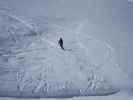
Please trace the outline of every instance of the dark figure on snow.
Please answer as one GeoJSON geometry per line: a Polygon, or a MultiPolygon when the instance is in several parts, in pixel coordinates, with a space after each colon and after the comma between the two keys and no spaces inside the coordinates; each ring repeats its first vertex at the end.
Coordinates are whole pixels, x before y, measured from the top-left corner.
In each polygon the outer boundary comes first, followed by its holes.
{"type": "Polygon", "coordinates": [[[58,42],[58,43],[63,51],[64,50],[65,50],[63,46],[63,39],[61,37],[58,42]]]}

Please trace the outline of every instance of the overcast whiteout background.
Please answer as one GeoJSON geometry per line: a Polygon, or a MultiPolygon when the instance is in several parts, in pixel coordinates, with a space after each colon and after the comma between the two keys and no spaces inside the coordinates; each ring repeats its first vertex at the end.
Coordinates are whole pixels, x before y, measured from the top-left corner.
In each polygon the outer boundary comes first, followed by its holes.
{"type": "Polygon", "coordinates": [[[133,96],[133,52],[132,54],[133,48],[132,44],[133,42],[133,34],[132,36],[133,28],[133,5],[132,0],[126,1],[128,0],[0,0],[0,97],[1,100],[5,100],[16,99],[13,97],[21,98],[36,99],[33,97],[38,97],[43,100],[48,99],[47,97],[52,97],[51,100],[60,98],[65,99],[62,97],[68,97],[67,99],[74,100],[72,99],[79,100],[100,100],[132,100],[133,96]],[[64,47],[68,50],[62,51],[58,45],[58,41],[61,36],[64,41],[64,47]]]}

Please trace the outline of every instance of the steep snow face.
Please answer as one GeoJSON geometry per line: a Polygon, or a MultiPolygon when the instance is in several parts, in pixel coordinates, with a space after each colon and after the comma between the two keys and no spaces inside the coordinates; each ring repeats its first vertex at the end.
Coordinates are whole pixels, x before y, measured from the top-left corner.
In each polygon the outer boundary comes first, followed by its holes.
{"type": "Polygon", "coordinates": [[[49,18],[51,17],[40,19],[31,19],[27,21],[23,20],[17,16],[6,13],[0,13],[0,57],[0,96],[26,97],[68,97],[77,96],[100,95],[107,95],[118,92],[118,89],[115,87],[109,74],[107,75],[106,71],[111,70],[108,68],[115,69],[116,65],[117,65],[113,49],[109,44],[103,41],[98,40],[93,37],[88,35],[85,33],[81,33],[80,30],[82,23],[77,26],[77,21],[60,18],[49,18]],[[58,41],[61,36],[64,41],[64,45],[65,51],[61,50],[58,44],[58,41]],[[107,65],[110,67],[105,66],[107,65]]]}

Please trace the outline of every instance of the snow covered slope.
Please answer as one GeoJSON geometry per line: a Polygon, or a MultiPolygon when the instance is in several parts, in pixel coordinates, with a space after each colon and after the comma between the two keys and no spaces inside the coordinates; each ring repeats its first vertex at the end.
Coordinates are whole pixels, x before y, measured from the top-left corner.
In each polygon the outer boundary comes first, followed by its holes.
{"type": "Polygon", "coordinates": [[[70,20],[50,18],[41,19],[31,19],[27,21],[14,15],[8,13],[0,12],[0,44],[1,44],[0,51],[0,75],[1,73],[0,80],[0,96],[26,97],[67,97],[76,96],[99,95],[108,95],[120,91],[111,83],[111,79],[108,77],[104,77],[102,70],[105,64],[108,64],[115,69],[116,65],[115,58],[113,55],[113,49],[105,42],[100,41],[84,33],[80,33],[80,28],[82,25],[75,26],[75,22],[70,20]],[[66,51],[61,50],[57,43],[60,36],[64,38],[64,46],[66,49],[66,51]]]}
{"type": "MultiPolygon", "coordinates": [[[[133,70],[132,65],[133,54],[132,53],[133,49],[132,44],[132,34],[133,30],[132,26],[132,9],[128,10],[128,2],[125,0],[57,0],[0,0],[0,96],[9,97],[23,97],[27,98],[36,97],[60,97],[87,96],[91,97],[85,97],[73,98],[76,99],[86,99],[91,98],[95,100],[100,99],[121,99],[126,100],[133,97],[128,94],[129,92],[132,96],[133,87],[132,74],[133,70]],[[57,43],[60,37],[62,37],[64,41],[64,46],[67,51],[62,51],[57,43]],[[110,94],[115,94],[111,96],[106,96],[110,94]]],[[[11,99],[9,98],[0,98],[1,99],[11,99]]]]}

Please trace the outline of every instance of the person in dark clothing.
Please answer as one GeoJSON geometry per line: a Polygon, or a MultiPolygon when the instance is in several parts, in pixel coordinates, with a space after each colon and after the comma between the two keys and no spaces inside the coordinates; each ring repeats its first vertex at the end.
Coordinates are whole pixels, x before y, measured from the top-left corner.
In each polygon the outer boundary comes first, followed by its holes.
{"type": "Polygon", "coordinates": [[[64,50],[65,50],[63,46],[63,39],[61,37],[58,42],[58,43],[63,51],[64,50]]]}

